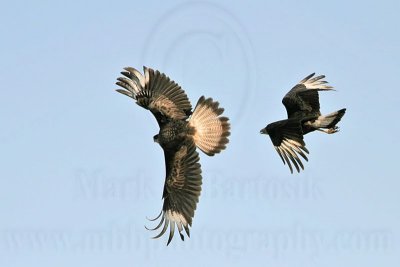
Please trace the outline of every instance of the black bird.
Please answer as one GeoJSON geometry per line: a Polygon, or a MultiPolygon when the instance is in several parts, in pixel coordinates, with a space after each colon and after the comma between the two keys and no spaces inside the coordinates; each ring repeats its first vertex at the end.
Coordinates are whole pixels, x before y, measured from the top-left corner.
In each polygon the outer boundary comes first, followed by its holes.
{"type": "Polygon", "coordinates": [[[321,80],[325,78],[324,74],[314,78],[314,72],[302,80],[285,95],[282,101],[287,111],[288,119],[271,123],[261,130],[261,134],[268,134],[275,148],[282,160],[284,164],[287,163],[292,174],[293,173],[292,162],[298,172],[300,172],[300,167],[304,170],[303,164],[298,155],[303,157],[307,162],[308,159],[305,153],[309,153],[303,140],[303,135],[317,130],[329,134],[337,133],[339,129],[336,125],[345,114],[346,109],[344,108],[327,115],[321,115],[318,91],[326,91],[333,90],[332,86],[327,85],[327,81],[321,80]]]}
{"type": "Polygon", "coordinates": [[[189,226],[192,227],[192,220],[200,195],[202,182],[201,167],[196,147],[203,151],[207,155],[211,156],[222,151],[229,141],[227,137],[230,135],[230,125],[227,117],[220,116],[225,109],[219,107],[219,103],[210,98],[201,97],[193,111],[187,96],[181,87],[164,74],[149,68],[144,67],[144,75],[134,68],[128,67],[121,73],[125,77],[118,77],[116,84],[125,89],[117,89],[117,91],[134,99],[138,105],[151,111],[155,117],[160,127],[159,133],[154,136],[154,141],[160,144],[164,152],[166,172],[163,194],[164,203],[160,215],[150,221],[161,220],[155,228],[148,230],[156,230],[163,226],[161,232],[153,238],[158,238],[164,234],[169,227],[170,232],[167,245],[171,242],[176,226],[183,241],[182,229],[190,238],[189,226]]]}

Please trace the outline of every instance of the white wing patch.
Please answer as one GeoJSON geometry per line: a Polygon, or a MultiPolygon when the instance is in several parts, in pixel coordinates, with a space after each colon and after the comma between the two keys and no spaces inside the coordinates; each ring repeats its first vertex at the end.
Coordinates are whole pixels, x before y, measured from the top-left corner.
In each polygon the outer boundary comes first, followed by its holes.
{"type": "Polygon", "coordinates": [[[325,78],[325,75],[320,75],[316,77],[312,78],[315,74],[314,72],[313,74],[311,74],[299,82],[299,84],[303,84],[307,89],[318,89],[329,90],[333,89],[333,87],[329,85],[327,85],[328,82],[324,80],[321,80],[325,78]]]}
{"type": "Polygon", "coordinates": [[[282,143],[278,146],[274,146],[276,150],[280,156],[284,164],[286,164],[287,163],[292,173],[293,173],[293,169],[291,164],[292,162],[298,172],[300,172],[300,166],[304,171],[304,167],[302,162],[298,155],[302,156],[307,162],[308,160],[307,156],[303,153],[309,153],[309,152],[305,146],[304,141],[303,143],[284,137],[282,143]]]}
{"type": "Polygon", "coordinates": [[[154,228],[150,229],[146,227],[147,230],[156,230],[160,228],[163,224],[163,228],[161,231],[158,235],[153,237],[153,239],[156,239],[160,237],[167,231],[168,227],[169,227],[170,232],[169,237],[167,244],[168,246],[171,241],[172,241],[175,231],[175,225],[178,229],[179,233],[182,240],[184,240],[184,237],[182,233],[183,229],[190,238],[189,225],[188,223],[182,214],[178,212],[170,210],[166,210],[168,211],[162,211],[158,217],[149,221],[153,221],[157,220],[162,215],[161,220],[159,224],[154,228]]]}

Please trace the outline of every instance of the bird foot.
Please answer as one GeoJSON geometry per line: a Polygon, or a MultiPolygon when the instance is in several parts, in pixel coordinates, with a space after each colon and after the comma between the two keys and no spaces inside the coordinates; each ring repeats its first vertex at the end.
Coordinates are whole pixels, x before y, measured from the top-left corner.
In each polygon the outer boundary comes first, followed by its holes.
{"type": "Polygon", "coordinates": [[[332,134],[338,132],[339,132],[340,128],[339,130],[339,127],[335,126],[335,127],[327,129],[318,129],[318,130],[328,134],[332,134]]]}
{"type": "Polygon", "coordinates": [[[328,128],[326,132],[329,134],[333,134],[334,133],[339,132],[340,128],[339,130],[339,127],[335,126],[335,127],[329,129],[328,128]]]}

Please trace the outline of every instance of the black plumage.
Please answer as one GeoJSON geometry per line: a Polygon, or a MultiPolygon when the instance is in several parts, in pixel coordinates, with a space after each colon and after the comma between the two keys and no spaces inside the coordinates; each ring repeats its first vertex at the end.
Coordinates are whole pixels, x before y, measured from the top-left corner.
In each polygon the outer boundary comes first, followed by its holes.
{"type": "Polygon", "coordinates": [[[276,150],[284,163],[287,163],[292,173],[293,173],[292,163],[299,173],[300,169],[304,169],[304,165],[299,157],[299,154],[304,160],[308,161],[307,155],[309,152],[302,137],[306,134],[318,130],[330,134],[338,132],[339,128],[336,125],[341,119],[345,113],[346,109],[342,109],[327,115],[322,115],[320,111],[319,95],[317,91],[326,91],[333,90],[332,86],[327,85],[327,82],[323,80],[326,76],[322,75],[314,77],[315,73],[313,73],[303,79],[284,96],[282,102],[286,109],[288,119],[275,122],[268,125],[260,131],[263,134],[268,134],[276,150]]]}

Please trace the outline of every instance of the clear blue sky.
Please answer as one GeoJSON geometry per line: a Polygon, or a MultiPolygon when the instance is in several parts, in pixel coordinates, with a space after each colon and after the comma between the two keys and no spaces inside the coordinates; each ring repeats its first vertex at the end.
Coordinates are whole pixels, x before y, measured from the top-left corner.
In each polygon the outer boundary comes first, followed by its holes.
{"type": "Polygon", "coordinates": [[[247,1],[194,2],[188,1],[11,1],[2,3],[0,14],[0,158],[0,267],[29,266],[51,267],[92,266],[325,266],[400,266],[400,179],[398,174],[400,74],[400,1],[247,1]],[[156,240],[149,239],[154,234],[145,230],[146,216],[151,217],[159,213],[164,179],[164,162],[162,150],[152,139],[159,129],[150,113],[114,91],[114,83],[123,67],[130,66],[141,69],[143,65],[165,72],[183,87],[194,104],[202,94],[218,99],[233,123],[231,141],[226,152],[212,158],[202,154],[203,190],[194,220],[191,238],[182,243],[176,236],[170,246],[166,247],[166,237],[156,240]],[[313,71],[323,75],[338,90],[320,95],[322,113],[329,113],[345,106],[348,111],[340,124],[341,132],[334,135],[313,132],[305,138],[310,154],[304,173],[292,175],[282,163],[267,136],[260,135],[258,131],[271,121],[283,119],[287,114],[280,100],[294,84],[313,71]]]}

